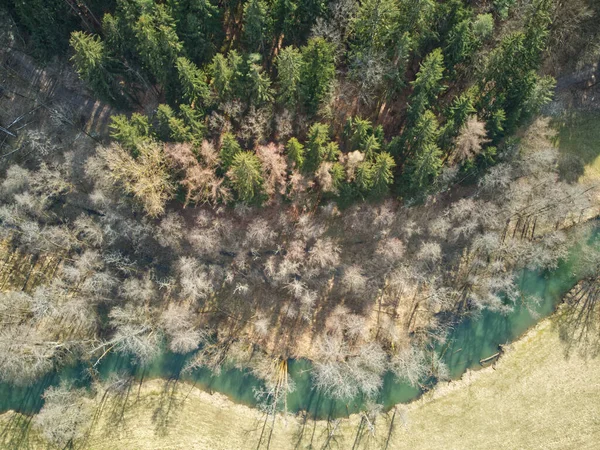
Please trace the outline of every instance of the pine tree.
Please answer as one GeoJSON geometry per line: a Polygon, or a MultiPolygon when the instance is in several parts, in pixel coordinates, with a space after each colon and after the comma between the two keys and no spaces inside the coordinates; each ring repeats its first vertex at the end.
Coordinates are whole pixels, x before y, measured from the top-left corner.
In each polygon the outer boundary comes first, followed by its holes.
{"type": "Polygon", "coordinates": [[[211,80],[211,84],[216,96],[220,102],[225,102],[230,100],[239,94],[243,94],[244,83],[242,66],[243,62],[242,58],[234,49],[228,53],[227,57],[221,54],[216,54],[210,66],[211,80]]]}
{"type": "Polygon", "coordinates": [[[257,156],[249,152],[239,152],[234,157],[231,163],[231,167],[227,173],[233,188],[237,195],[238,199],[244,202],[250,202],[256,199],[260,193],[263,182],[261,167],[260,161],[257,156]]]}
{"type": "Polygon", "coordinates": [[[271,81],[267,73],[263,73],[263,69],[259,62],[261,58],[259,54],[250,54],[247,59],[246,82],[246,89],[244,89],[246,96],[249,97],[250,104],[257,106],[273,101],[273,93],[271,87],[271,81]]]}
{"type": "Polygon", "coordinates": [[[190,105],[182,104],[179,106],[180,114],[184,121],[186,125],[190,130],[192,134],[192,138],[188,141],[198,143],[202,141],[206,132],[206,127],[203,120],[203,116],[202,111],[190,105]]]}
{"type": "Polygon", "coordinates": [[[437,144],[439,134],[437,121],[434,114],[428,109],[419,119],[412,135],[414,136],[412,144],[413,152],[407,163],[407,171],[409,180],[409,191],[414,194],[423,194],[428,191],[432,183],[439,173],[442,166],[442,153],[437,144]]]}
{"type": "Polygon", "coordinates": [[[459,133],[462,128],[466,123],[469,117],[476,112],[473,103],[473,95],[472,91],[467,91],[456,97],[454,99],[449,109],[446,114],[447,121],[442,130],[440,136],[440,147],[445,150],[449,150],[454,139],[459,133]]]}
{"type": "Polygon", "coordinates": [[[413,90],[409,100],[408,117],[408,126],[412,126],[424,112],[427,108],[428,110],[440,93],[444,91],[446,87],[441,84],[443,78],[444,66],[443,55],[441,49],[437,48],[427,55],[421,64],[416,79],[412,82],[413,90]]]}
{"type": "Polygon", "coordinates": [[[43,58],[48,58],[57,54],[63,53],[68,49],[70,34],[77,28],[78,22],[75,15],[73,15],[68,3],[62,0],[13,0],[12,3],[18,22],[25,27],[34,42],[36,53],[43,58]]]}

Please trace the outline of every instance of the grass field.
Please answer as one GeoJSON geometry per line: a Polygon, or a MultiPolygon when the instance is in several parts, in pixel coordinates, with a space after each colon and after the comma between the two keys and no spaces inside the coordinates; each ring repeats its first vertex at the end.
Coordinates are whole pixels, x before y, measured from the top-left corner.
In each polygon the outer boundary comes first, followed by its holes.
{"type": "Polygon", "coordinates": [[[600,112],[571,111],[559,120],[555,120],[553,124],[558,131],[556,144],[557,144],[561,154],[565,158],[564,162],[574,171],[574,175],[581,177],[584,180],[600,180],[600,112]]]}
{"type": "MultiPolygon", "coordinates": [[[[276,419],[269,444],[271,449],[317,449],[321,448],[364,449],[595,449],[600,441],[600,358],[586,359],[575,352],[567,358],[552,318],[543,321],[520,340],[513,344],[496,366],[465,374],[463,379],[440,387],[420,400],[377,416],[372,433],[367,425],[373,421],[367,421],[356,415],[338,422],[306,421],[293,417],[276,419]]],[[[271,422],[267,424],[261,441],[264,422],[257,410],[233,403],[219,395],[211,395],[187,384],[172,385],[156,379],[143,384],[140,390],[131,393],[119,427],[112,425],[116,413],[123,411],[121,403],[112,401],[106,403],[83,448],[100,450],[127,449],[248,449],[266,448],[271,422]]],[[[4,429],[4,446],[10,443],[15,448],[22,442],[22,448],[44,448],[32,431],[27,438],[5,440],[12,431],[4,429]]],[[[15,415],[8,413],[2,418],[5,422],[15,415]]]]}

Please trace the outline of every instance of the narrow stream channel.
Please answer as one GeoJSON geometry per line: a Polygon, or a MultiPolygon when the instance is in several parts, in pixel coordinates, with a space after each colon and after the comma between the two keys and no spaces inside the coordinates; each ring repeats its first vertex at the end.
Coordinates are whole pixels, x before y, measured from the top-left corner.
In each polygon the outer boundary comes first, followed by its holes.
{"type": "MultiPolygon", "coordinates": [[[[452,332],[446,344],[439,349],[449,369],[451,378],[459,378],[467,369],[480,367],[480,361],[496,353],[500,345],[514,341],[538,321],[552,313],[561,299],[579,281],[577,262],[582,250],[580,245],[576,245],[554,271],[526,271],[520,275],[519,284],[524,297],[534,296],[542,300],[532,309],[518,304],[512,313],[506,315],[485,310],[477,317],[464,319],[452,332]]],[[[236,402],[249,405],[256,405],[252,388],[261,386],[261,382],[249,373],[236,369],[224,369],[219,376],[213,376],[209,370],[200,369],[181,377],[181,372],[189,355],[183,356],[165,352],[149,366],[143,369],[133,364],[129,358],[117,353],[112,353],[103,360],[99,367],[100,377],[104,379],[114,372],[132,374],[139,378],[181,379],[195,383],[201,389],[223,393],[236,402]]],[[[309,360],[296,360],[289,363],[290,377],[295,381],[296,390],[288,395],[287,406],[289,412],[308,411],[316,418],[347,416],[360,410],[364,405],[363,399],[357,398],[347,402],[333,401],[312,388],[309,360]]],[[[28,414],[36,413],[43,405],[42,394],[46,388],[67,379],[84,386],[89,382],[84,364],[79,364],[50,373],[30,386],[16,386],[0,383],[0,413],[11,409],[28,414]]],[[[407,384],[395,381],[392,373],[387,373],[378,400],[387,410],[397,403],[406,403],[419,397],[423,392],[407,384]]],[[[600,226],[596,226],[589,239],[589,244],[600,245],[600,226]]]]}

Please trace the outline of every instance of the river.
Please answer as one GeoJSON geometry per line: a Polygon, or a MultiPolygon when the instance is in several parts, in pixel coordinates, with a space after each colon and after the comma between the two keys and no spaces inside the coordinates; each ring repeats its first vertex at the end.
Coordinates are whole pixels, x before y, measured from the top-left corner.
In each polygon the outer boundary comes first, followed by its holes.
{"type": "MultiPolygon", "coordinates": [[[[508,314],[486,311],[474,317],[462,320],[451,333],[446,343],[437,348],[448,366],[451,378],[458,379],[467,369],[480,367],[479,361],[496,353],[500,345],[512,342],[540,320],[553,312],[563,296],[576,284],[580,276],[577,263],[582,250],[582,243],[573,247],[567,258],[559,263],[558,267],[551,271],[524,271],[519,276],[519,286],[524,297],[534,296],[542,300],[532,308],[519,304],[508,314]]],[[[189,355],[184,356],[166,352],[145,368],[137,367],[129,358],[117,353],[111,353],[98,365],[101,380],[116,372],[132,374],[139,378],[184,379],[205,390],[223,393],[236,402],[251,405],[256,405],[253,388],[261,386],[261,382],[249,373],[235,368],[225,369],[216,377],[209,370],[201,369],[182,376],[181,372],[189,355]]],[[[290,412],[307,411],[314,417],[343,417],[360,410],[365,406],[362,397],[347,402],[333,401],[312,388],[309,360],[291,360],[288,365],[289,375],[294,381],[296,389],[287,397],[287,407],[290,412]]],[[[90,383],[85,364],[78,364],[56,370],[29,386],[15,386],[4,383],[0,384],[0,412],[14,410],[27,414],[38,412],[43,404],[42,394],[47,387],[58,384],[62,380],[68,380],[79,386],[84,386],[90,383]]],[[[397,403],[406,403],[419,397],[423,393],[418,389],[395,380],[392,374],[387,373],[377,401],[387,410],[397,403]]],[[[596,226],[587,243],[600,246],[600,226],[596,226]]]]}

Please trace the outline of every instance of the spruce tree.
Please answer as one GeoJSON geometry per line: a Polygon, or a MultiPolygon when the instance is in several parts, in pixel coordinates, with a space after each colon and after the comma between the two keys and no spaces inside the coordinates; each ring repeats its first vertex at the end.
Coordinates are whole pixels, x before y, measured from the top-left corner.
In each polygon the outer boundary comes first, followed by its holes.
{"type": "Polygon", "coordinates": [[[193,105],[203,106],[210,102],[210,90],[208,86],[206,76],[203,71],[198,68],[195,64],[185,57],[179,57],[177,60],[177,69],[183,95],[185,101],[193,105]]]}
{"type": "Polygon", "coordinates": [[[305,159],[304,152],[304,145],[299,142],[295,137],[291,137],[286,146],[286,151],[288,160],[291,166],[298,169],[302,169],[305,159]]]}
{"type": "Polygon", "coordinates": [[[133,113],[130,119],[123,115],[116,115],[111,117],[111,122],[110,126],[111,132],[111,136],[115,139],[120,142],[123,147],[131,152],[135,153],[138,147],[151,138],[150,124],[147,117],[138,113],[133,113]]]}
{"type": "Polygon", "coordinates": [[[300,75],[302,64],[302,56],[299,50],[290,46],[282,49],[279,53],[276,60],[278,77],[278,98],[281,103],[291,108],[295,107],[297,100],[298,85],[300,81],[300,75]]]}
{"type": "Polygon", "coordinates": [[[256,199],[260,193],[263,181],[260,161],[257,156],[249,152],[239,152],[234,157],[231,163],[231,166],[228,172],[228,176],[231,182],[233,188],[239,200],[245,202],[250,202],[256,199]]]}
{"type": "Polygon", "coordinates": [[[335,79],[335,68],[333,46],[322,38],[312,38],[302,50],[302,64],[300,72],[299,89],[302,102],[305,107],[308,114],[313,115],[317,113],[321,104],[327,101],[331,92],[332,85],[335,79]]]}
{"type": "Polygon", "coordinates": [[[114,63],[108,55],[105,46],[100,37],[81,32],[73,32],[71,36],[70,43],[74,53],[71,59],[79,75],[98,96],[105,100],[116,102],[120,96],[118,92],[115,92],[115,83],[114,76],[111,70],[114,70],[114,63]]]}
{"type": "Polygon", "coordinates": [[[220,154],[220,163],[223,173],[227,171],[231,165],[236,155],[242,152],[241,147],[234,135],[230,133],[223,133],[220,154]]]}
{"type": "Polygon", "coordinates": [[[248,52],[253,52],[265,54],[271,37],[271,21],[268,12],[268,4],[263,0],[250,0],[244,4],[243,29],[243,37],[245,46],[248,52]]]}

